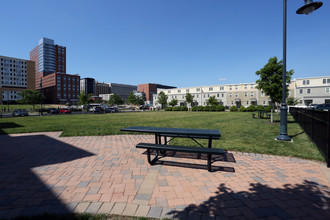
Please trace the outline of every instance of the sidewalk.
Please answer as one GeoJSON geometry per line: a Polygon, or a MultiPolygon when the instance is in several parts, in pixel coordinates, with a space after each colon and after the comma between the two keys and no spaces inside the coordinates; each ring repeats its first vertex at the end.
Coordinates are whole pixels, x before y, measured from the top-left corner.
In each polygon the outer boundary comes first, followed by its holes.
{"type": "Polygon", "coordinates": [[[75,212],[104,213],[132,216],[144,216],[158,218],[197,219],[330,219],[330,180],[328,180],[330,170],[323,164],[311,161],[282,157],[233,152],[229,152],[225,158],[215,158],[214,166],[217,171],[209,173],[206,169],[206,161],[193,159],[184,155],[180,156],[162,158],[160,164],[153,166],[149,165],[143,149],[136,149],[135,145],[140,142],[153,142],[155,137],[146,135],[131,135],[68,137],[59,137],[60,132],[47,132],[43,133],[8,135],[0,135],[0,219],[24,215],[33,215],[45,213],[71,213],[75,212]]]}

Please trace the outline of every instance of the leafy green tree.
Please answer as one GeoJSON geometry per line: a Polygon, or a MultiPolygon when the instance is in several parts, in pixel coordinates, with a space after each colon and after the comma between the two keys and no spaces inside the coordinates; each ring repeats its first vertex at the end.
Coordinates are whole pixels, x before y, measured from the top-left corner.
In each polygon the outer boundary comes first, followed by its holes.
{"type": "Polygon", "coordinates": [[[214,105],[218,105],[218,102],[216,98],[214,97],[216,96],[211,96],[207,101],[207,105],[211,106],[214,105]]]}
{"type": "MultiPolygon", "coordinates": [[[[256,76],[257,74],[260,78],[255,82],[258,84],[256,88],[263,91],[267,96],[269,96],[273,104],[277,103],[281,103],[282,97],[282,91],[283,84],[282,86],[283,81],[282,77],[283,69],[283,65],[282,60],[280,61],[279,62],[276,56],[269,59],[267,64],[262,68],[258,71],[256,71],[256,76]]],[[[289,84],[294,71],[290,70],[291,71],[287,71],[286,84],[287,82],[287,88],[289,84]]],[[[272,108],[271,115],[271,122],[273,122],[273,110],[272,108]]],[[[287,94],[285,95],[288,96],[288,89],[287,89],[286,90],[287,94]]]]}
{"type": "Polygon", "coordinates": [[[186,101],[189,105],[190,107],[193,102],[194,96],[189,93],[187,93],[185,97],[186,101]]]}
{"type": "Polygon", "coordinates": [[[178,100],[176,99],[172,99],[168,104],[173,107],[177,105],[178,104],[178,100]]]}
{"type": "Polygon", "coordinates": [[[92,94],[90,94],[86,95],[84,90],[83,90],[80,92],[78,104],[83,105],[83,110],[88,110],[88,105],[94,101],[90,98],[94,95],[92,94]]]}
{"type": "Polygon", "coordinates": [[[144,105],[145,104],[145,100],[144,100],[143,96],[135,96],[136,102],[134,102],[138,105],[144,105]]]}
{"type": "Polygon", "coordinates": [[[161,103],[161,108],[163,109],[167,103],[168,96],[162,91],[160,92],[159,92],[158,96],[158,100],[157,100],[160,105],[161,103]]]}
{"type": "Polygon", "coordinates": [[[287,104],[293,106],[298,104],[299,100],[299,98],[289,97],[287,99],[287,104]]]}
{"type": "Polygon", "coordinates": [[[37,104],[41,104],[42,102],[45,98],[41,93],[39,90],[36,90],[28,89],[19,93],[22,98],[19,102],[23,104],[28,104],[33,105],[33,111],[35,111],[35,105],[37,104]]]}
{"type": "Polygon", "coordinates": [[[136,104],[136,100],[137,102],[136,97],[133,92],[131,92],[128,97],[127,103],[128,102],[130,104],[136,104]]]}
{"type": "Polygon", "coordinates": [[[113,94],[113,96],[112,94],[108,102],[110,105],[119,105],[124,104],[124,100],[118,95],[117,94],[113,94]]]}

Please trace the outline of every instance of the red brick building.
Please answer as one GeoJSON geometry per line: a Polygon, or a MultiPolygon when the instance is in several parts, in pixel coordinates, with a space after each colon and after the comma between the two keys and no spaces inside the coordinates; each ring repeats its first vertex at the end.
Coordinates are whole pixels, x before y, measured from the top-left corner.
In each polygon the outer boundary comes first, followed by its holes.
{"type": "Polygon", "coordinates": [[[30,52],[30,60],[35,61],[35,87],[37,90],[41,90],[43,94],[46,98],[46,103],[74,103],[79,100],[80,86],[80,75],[74,75],[66,74],[66,47],[57,45],[54,44],[54,40],[45,38],[41,38],[38,45],[30,52]]]}
{"type": "Polygon", "coordinates": [[[146,99],[146,103],[149,104],[153,104],[153,94],[157,94],[157,90],[158,88],[163,89],[172,89],[177,87],[163,85],[159,84],[145,83],[147,84],[139,84],[137,90],[138,88],[138,92],[143,92],[145,95],[146,99]]]}

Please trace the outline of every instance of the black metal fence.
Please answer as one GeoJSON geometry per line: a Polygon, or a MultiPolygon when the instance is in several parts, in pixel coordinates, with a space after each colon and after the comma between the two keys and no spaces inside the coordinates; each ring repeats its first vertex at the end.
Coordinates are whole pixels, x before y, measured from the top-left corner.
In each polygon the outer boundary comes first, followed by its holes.
{"type": "Polygon", "coordinates": [[[330,167],[330,150],[329,152],[330,144],[330,111],[322,111],[309,109],[290,107],[290,112],[294,119],[299,123],[302,128],[310,138],[317,146],[322,155],[324,156],[327,162],[327,167],[330,167]]]}

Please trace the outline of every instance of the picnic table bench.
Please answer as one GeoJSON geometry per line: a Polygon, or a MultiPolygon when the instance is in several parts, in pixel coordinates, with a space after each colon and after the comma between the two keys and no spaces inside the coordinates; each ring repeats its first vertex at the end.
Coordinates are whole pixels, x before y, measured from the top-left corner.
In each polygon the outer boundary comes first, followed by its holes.
{"type": "Polygon", "coordinates": [[[121,131],[126,131],[147,133],[151,133],[155,134],[155,143],[140,143],[136,145],[136,148],[142,148],[147,149],[147,155],[149,164],[154,165],[159,158],[159,152],[164,155],[166,151],[185,152],[194,153],[207,154],[207,167],[208,171],[212,171],[211,166],[212,160],[211,162],[212,155],[222,155],[227,152],[221,149],[212,148],[212,139],[219,139],[221,135],[219,130],[213,129],[196,129],[174,128],[148,127],[130,127],[121,129],[121,131]],[[196,142],[200,147],[168,145],[167,137],[175,138],[189,138],[196,142]],[[208,139],[208,145],[206,148],[195,139],[208,139]],[[152,160],[151,158],[151,150],[156,150],[156,155],[152,160]],[[164,137],[164,143],[161,142],[161,137],[164,137]]]}

